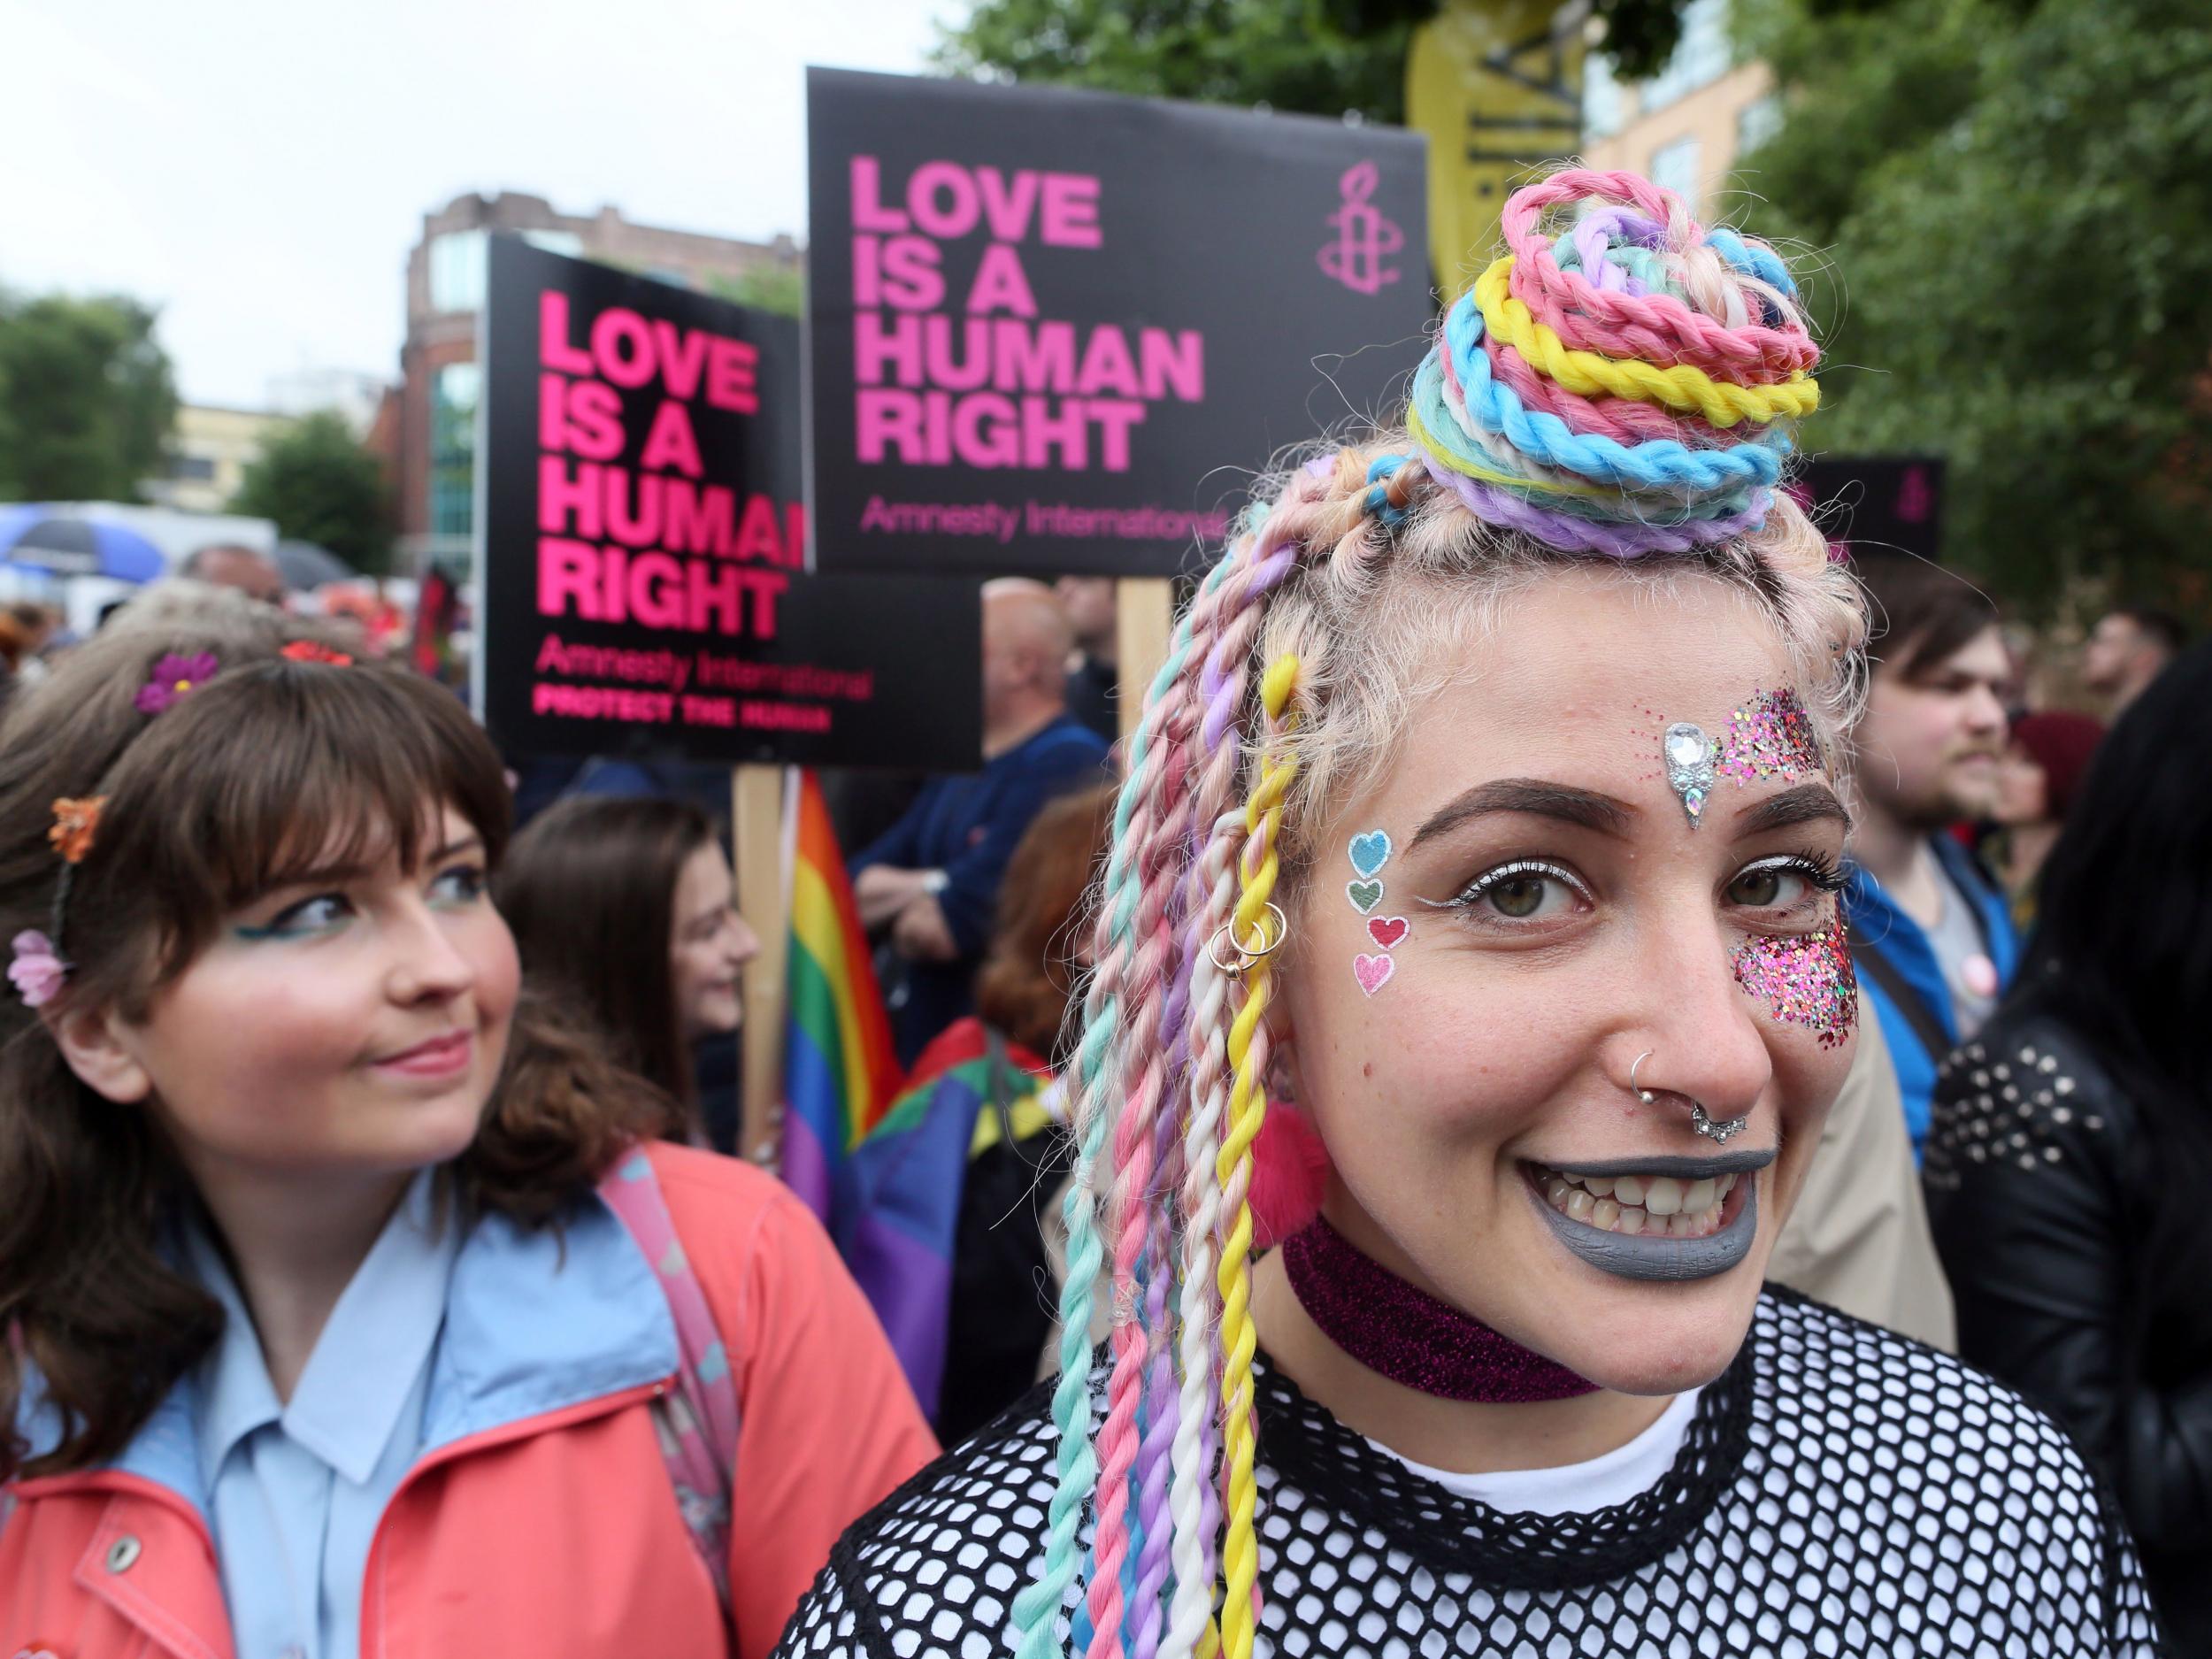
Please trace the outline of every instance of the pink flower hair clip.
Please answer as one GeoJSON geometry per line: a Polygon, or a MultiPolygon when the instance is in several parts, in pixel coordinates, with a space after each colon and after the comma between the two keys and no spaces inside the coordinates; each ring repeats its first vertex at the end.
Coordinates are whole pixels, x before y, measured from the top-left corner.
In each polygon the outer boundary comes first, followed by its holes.
{"type": "Polygon", "coordinates": [[[12,957],[6,974],[27,1007],[39,1009],[60,992],[67,978],[68,969],[46,935],[34,929],[19,933],[12,941],[12,957]]]}
{"type": "Polygon", "coordinates": [[[219,662],[213,653],[204,651],[188,656],[173,653],[164,655],[155,663],[148,681],[137,693],[134,705],[142,713],[157,714],[165,711],[216,675],[219,662]]]}

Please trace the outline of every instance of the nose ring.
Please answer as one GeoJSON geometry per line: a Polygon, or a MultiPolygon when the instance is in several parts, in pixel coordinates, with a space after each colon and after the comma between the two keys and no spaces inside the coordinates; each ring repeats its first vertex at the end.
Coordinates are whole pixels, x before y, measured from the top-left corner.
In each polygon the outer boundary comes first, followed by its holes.
{"type": "MultiPolygon", "coordinates": [[[[1747,1127],[1748,1114],[1717,1122],[1710,1117],[1702,1103],[1692,1099],[1691,1103],[1691,1127],[1693,1132],[1723,1144],[1747,1127]]],[[[1652,1056],[1654,1051],[1646,1050],[1632,1064],[1628,1086],[1643,1104],[1656,1104],[1655,1093],[1638,1085],[1637,1073],[1642,1063],[1652,1056]]]]}
{"type": "Polygon", "coordinates": [[[1646,1050],[1632,1062],[1629,1076],[1629,1088],[1646,1104],[1655,1104],[1655,1097],[1650,1091],[1640,1088],[1637,1083],[1637,1071],[1642,1063],[1652,1056],[1654,1051],[1646,1050]]]}

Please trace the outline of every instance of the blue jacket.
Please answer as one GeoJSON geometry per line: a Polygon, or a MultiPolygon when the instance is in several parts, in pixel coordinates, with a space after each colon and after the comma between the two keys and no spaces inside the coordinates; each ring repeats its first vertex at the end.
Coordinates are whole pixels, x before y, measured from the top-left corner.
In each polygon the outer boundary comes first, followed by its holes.
{"type": "MultiPolygon", "coordinates": [[[[1891,1051],[1916,1162],[1928,1128],[1938,1067],[1961,1040],[1947,986],[1926,932],[1900,908],[1863,868],[1854,864],[1849,868],[1843,906],[1863,1002],[1874,1010],[1891,1051]]],[[[2018,964],[2019,945],[2003,895],[1970,853],[1947,835],[1937,834],[1928,842],[1952,884],[1969,899],[1990,957],[1997,969],[2001,990],[2009,984],[2018,964]]]]}
{"type": "Polygon", "coordinates": [[[1022,743],[990,760],[979,773],[933,776],[895,825],[849,862],[852,876],[874,864],[905,869],[943,869],[948,882],[938,901],[961,956],[951,962],[907,964],[902,997],[894,995],[892,1014],[901,1064],[910,1066],[928,1041],[972,1010],[972,981],[994,926],[998,890],[1010,857],[1039,811],[1056,795],[1106,780],[1107,744],[1096,734],[1064,712],[1022,743]]]}

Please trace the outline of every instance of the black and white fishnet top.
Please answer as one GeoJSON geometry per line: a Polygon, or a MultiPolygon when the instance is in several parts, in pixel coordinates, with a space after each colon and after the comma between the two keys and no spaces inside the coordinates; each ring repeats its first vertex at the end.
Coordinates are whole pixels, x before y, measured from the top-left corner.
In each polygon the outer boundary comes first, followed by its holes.
{"type": "MultiPolygon", "coordinates": [[[[1927,1347],[1779,1290],[1768,1291],[1738,1361],[1702,1394],[1682,1449],[1661,1484],[1628,1502],[1581,1516],[1508,1515],[1444,1491],[1347,1430],[1263,1361],[1256,1381],[1262,1623],[1256,1655],[1523,1659],[1705,1659],[1709,1656],[2005,1655],[2147,1659],[2158,1647],[2135,1555],[2085,1466],[2062,1432],[2001,1386],[1927,1347]]],[[[1011,1601],[1040,1563],[1056,1444],[1042,1386],[975,1438],[924,1471],[848,1532],[787,1627],[777,1656],[986,1659],[1012,1651],[1011,1601]]],[[[1106,1369],[1092,1379],[1102,1411],[1106,1369]]]]}

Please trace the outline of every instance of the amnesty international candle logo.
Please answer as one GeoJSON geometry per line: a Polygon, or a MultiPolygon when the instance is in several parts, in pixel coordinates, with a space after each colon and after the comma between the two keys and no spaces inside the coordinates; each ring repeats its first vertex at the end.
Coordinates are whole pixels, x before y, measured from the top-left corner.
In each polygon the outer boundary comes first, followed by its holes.
{"type": "Polygon", "coordinates": [[[1417,338],[1426,320],[1426,291],[1390,261],[1422,219],[1421,141],[1329,123],[1071,92],[810,71],[811,404],[814,530],[821,569],[1171,573],[1221,538],[1252,470],[1284,443],[1387,403],[1391,355],[1364,349],[1417,338]],[[1315,275],[1312,204],[1333,201],[1333,242],[1315,275]]]}
{"type": "Polygon", "coordinates": [[[1404,247],[1404,231],[1370,204],[1379,178],[1377,167],[1365,160],[1346,171],[1340,180],[1341,200],[1338,211],[1328,217],[1336,239],[1318,250],[1320,269],[1348,288],[1370,296],[1400,278],[1396,265],[1386,264],[1386,258],[1404,247]]]}

